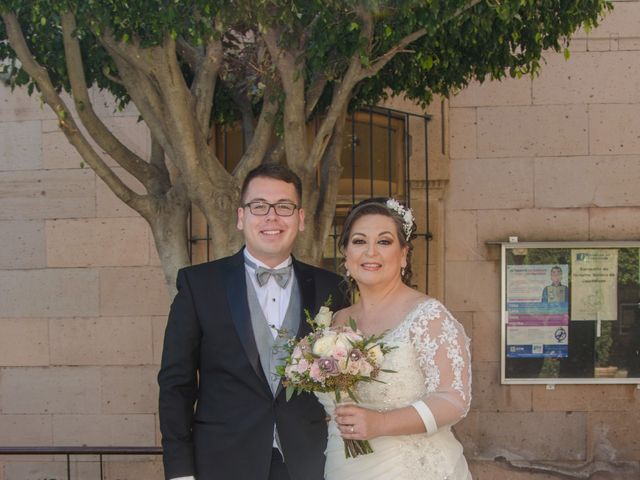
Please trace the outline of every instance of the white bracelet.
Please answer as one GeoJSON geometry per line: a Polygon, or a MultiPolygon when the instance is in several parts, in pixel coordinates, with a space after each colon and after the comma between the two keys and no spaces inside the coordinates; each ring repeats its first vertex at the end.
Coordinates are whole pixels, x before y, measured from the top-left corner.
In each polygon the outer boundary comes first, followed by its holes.
{"type": "Polygon", "coordinates": [[[438,429],[438,427],[434,416],[430,408],[426,405],[424,401],[419,400],[410,405],[415,409],[422,420],[428,435],[434,434],[438,429]]]}

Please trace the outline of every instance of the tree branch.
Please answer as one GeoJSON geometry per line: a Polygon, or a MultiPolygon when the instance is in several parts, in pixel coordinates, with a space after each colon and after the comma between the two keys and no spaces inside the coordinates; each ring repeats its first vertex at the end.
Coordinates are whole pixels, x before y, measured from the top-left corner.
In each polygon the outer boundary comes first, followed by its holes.
{"type": "MultiPolygon", "coordinates": [[[[336,122],[345,108],[347,107],[354,87],[362,78],[362,66],[360,56],[360,52],[356,51],[351,58],[349,66],[341,81],[334,87],[332,100],[326,115],[315,137],[310,150],[309,159],[309,167],[315,169],[318,165],[327,147],[328,143],[331,138],[336,122]]],[[[356,11],[362,23],[361,29],[362,35],[370,47],[372,42],[374,30],[373,17],[371,12],[359,7],[356,11]]]]}
{"type": "Polygon", "coordinates": [[[212,108],[213,108],[213,99],[218,72],[223,58],[223,53],[222,42],[211,37],[208,40],[205,54],[202,58],[195,71],[195,77],[192,83],[191,88],[192,95],[194,96],[196,119],[204,135],[208,132],[212,108]]]}
{"type": "Polygon", "coordinates": [[[304,78],[301,67],[297,66],[300,53],[299,49],[281,49],[278,45],[278,40],[281,36],[281,31],[270,27],[262,36],[279,73],[285,95],[284,110],[284,127],[285,135],[284,140],[287,162],[290,166],[297,170],[310,173],[311,170],[307,164],[307,152],[305,103],[304,78]]]}
{"type": "Polygon", "coordinates": [[[262,162],[270,145],[274,124],[275,117],[278,109],[277,101],[269,101],[270,96],[269,92],[265,92],[262,110],[259,119],[253,138],[248,148],[244,154],[238,166],[234,169],[233,176],[239,179],[243,179],[250,170],[254,168],[262,162]]]}
{"type": "Polygon", "coordinates": [[[33,79],[37,84],[42,94],[43,100],[52,108],[59,120],[59,126],[69,141],[97,174],[122,201],[144,215],[149,211],[149,197],[140,195],[131,190],[106,164],[80,132],[69,110],[54,88],[48,73],[34,58],[27,44],[15,13],[9,12],[2,15],[10,45],[14,50],[24,69],[33,79]]]}
{"type": "MultiPolygon", "coordinates": [[[[385,53],[373,61],[369,67],[362,72],[362,79],[374,76],[397,54],[405,49],[405,47],[420,38],[426,34],[426,29],[422,28],[406,36],[402,39],[385,53]]],[[[484,0],[471,0],[470,2],[457,9],[449,18],[445,20],[445,23],[454,19],[460,16],[467,11],[484,0]]]]}
{"type": "Polygon", "coordinates": [[[200,49],[196,47],[183,38],[178,38],[176,44],[177,53],[180,57],[184,61],[188,64],[192,71],[192,72],[196,72],[198,65],[201,63],[203,55],[200,49]]]}
{"type": "Polygon", "coordinates": [[[312,82],[307,91],[306,100],[306,106],[305,115],[307,120],[310,118],[328,82],[328,80],[326,76],[323,72],[319,72],[312,82]]]}
{"type": "Polygon", "coordinates": [[[157,174],[151,166],[119,141],[96,114],[90,99],[85,79],[84,67],[78,38],[74,34],[76,27],[75,16],[70,12],[62,12],[61,21],[66,63],[74,101],[77,113],[87,131],[100,147],[121,166],[139,180],[148,189],[150,181],[157,180],[157,174]]]}

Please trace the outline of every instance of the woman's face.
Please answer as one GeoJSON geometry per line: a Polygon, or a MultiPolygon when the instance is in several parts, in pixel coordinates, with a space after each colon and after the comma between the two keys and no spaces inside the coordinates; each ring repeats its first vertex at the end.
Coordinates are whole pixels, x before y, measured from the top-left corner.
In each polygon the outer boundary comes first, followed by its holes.
{"type": "Polygon", "coordinates": [[[400,281],[401,268],[406,267],[406,259],[408,246],[402,247],[399,237],[396,224],[392,218],[383,215],[373,214],[363,216],[356,220],[352,226],[345,250],[345,265],[350,274],[359,285],[382,285],[396,281],[400,281]]]}

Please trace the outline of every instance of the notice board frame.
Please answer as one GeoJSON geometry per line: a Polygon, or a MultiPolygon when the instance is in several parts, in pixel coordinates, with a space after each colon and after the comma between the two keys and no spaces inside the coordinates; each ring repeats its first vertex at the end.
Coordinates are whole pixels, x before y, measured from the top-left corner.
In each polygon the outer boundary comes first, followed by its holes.
{"type": "MultiPolygon", "coordinates": [[[[507,242],[487,242],[493,244],[501,245],[501,384],[543,384],[550,388],[557,384],[636,384],[640,390],[640,335],[636,334],[638,346],[633,348],[632,355],[638,356],[638,363],[634,360],[632,369],[618,368],[614,374],[606,373],[606,367],[596,366],[603,355],[596,353],[596,346],[600,347],[604,342],[594,340],[592,356],[589,351],[587,356],[593,364],[593,375],[588,375],[590,364],[577,375],[571,375],[571,369],[567,368],[569,375],[562,373],[562,362],[569,364],[572,347],[569,342],[565,352],[552,350],[542,355],[568,355],[563,358],[540,357],[536,360],[515,358],[510,358],[513,352],[508,353],[507,348],[513,350],[513,345],[508,345],[508,330],[512,338],[516,338],[513,327],[508,321],[510,312],[513,318],[514,308],[522,305],[506,300],[512,300],[515,295],[508,299],[508,287],[513,293],[513,279],[508,286],[507,275],[508,267],[514,265],[514,249],[519,255],[532,249],[544,249],[548,251],[567,252],[577,261],[580,251],[602,253],[616,251],[618,256],[621,250],[628,256],[630,252],[640,258],[640,241],[559,241],[519,242],[514,236],[507,242]],[[537,375],[529,375],[520,373],[514,374],[518,369],[518,364],[528,363],[530,367],[537,362],[541,365],[537,375]],[[552,369],[541,374],[545,368],[544,363],[555,364],[556,372],[552,369]]],[[[596,340],[602,337],[602,325],[606,324],[609,331],[615,326],[622,329],[622,315],[616,322],[601,320],[576,322],[570,319],[572,314],[577,315],[572,310],[571,297],[573,284],[570,280],[571,275],[577,275],[565,259],[564,263],[558,261],[550,262],[546,260],[544,264],[531,263],[527,265],[540,265],[549,271],[559,263],[561,268],[559,274],[567,274],[565,281],[569,289],[566,293],[568,303],[566,323],[570,342],[571,338],[571,326],[582,329],[592,323],[596,340]]],[[[638,269],[635,279],[633,301],[620,300],[616,288],[616,311],[620,315],[632,312],[632,333],[640,331],[640,260],[635,263],[638,269]]],[[[584,287],[584,279],[576,278],[575,287],[584,287]]],[[[546,308],[541,301],[534,306],[546,308]]],[[[518,274],[522,276],[522,272],[514,272],[513,267],[510,274],[518,274]]],[[[536,371],[537,365],[534,366],[530,371],[536,371]]],[[[575,295],[581,293],[576,289],[575,295]]],[[[532,314],[528,318],[536,318],[532,314]]]]}

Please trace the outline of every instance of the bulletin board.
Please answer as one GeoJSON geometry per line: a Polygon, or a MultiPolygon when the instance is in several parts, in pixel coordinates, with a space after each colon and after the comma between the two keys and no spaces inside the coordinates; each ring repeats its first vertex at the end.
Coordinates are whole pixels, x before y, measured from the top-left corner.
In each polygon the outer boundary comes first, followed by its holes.
{"type": "Polygon", "coordinates": [[[502,384],[617,383],[629,383],[640,384],[640,242],[503,242],[501,251],[502,275],[501,301],[502,321],[502,384]]]}

